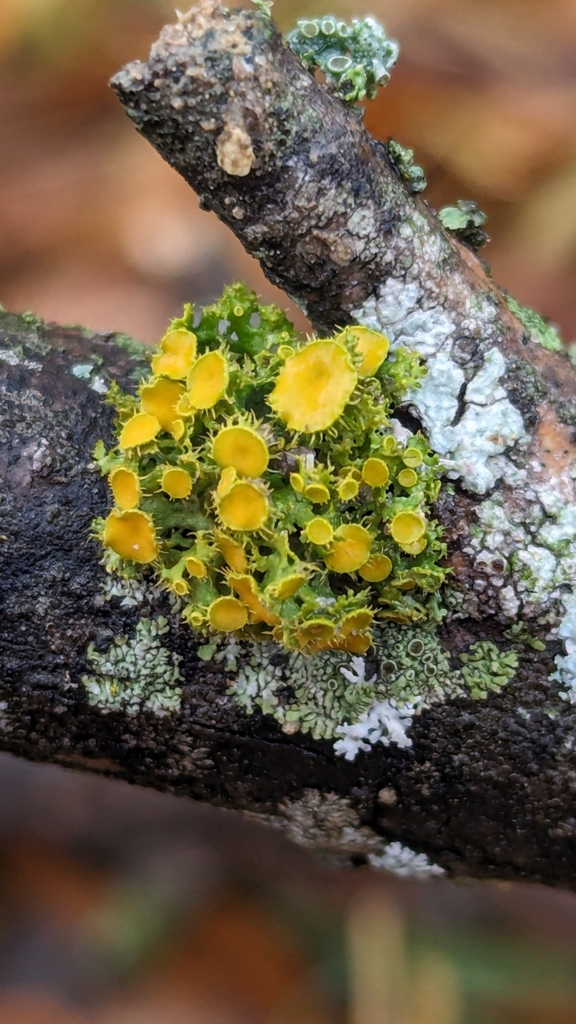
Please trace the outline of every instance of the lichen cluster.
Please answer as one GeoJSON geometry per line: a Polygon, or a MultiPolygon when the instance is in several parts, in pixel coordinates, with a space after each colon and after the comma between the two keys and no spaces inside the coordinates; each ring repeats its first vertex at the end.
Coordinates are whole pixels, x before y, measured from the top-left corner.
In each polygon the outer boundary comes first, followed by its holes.
{"type": "Polygon", "coordinates": [[[395,140],[391,139],[386,143],[386,149],[389,160],[399,176],[404,181],[409,185],[411,191],[416,194],[425,190],[427,186],[427,181],[423,170],[414,160],[414,154],[413,150],[405,147],[395,140]]]}
{"type": "Polygon", "coordinates": [[[305,18],[298,21],[296,28],[287,35],[286,40],[289,46],[309,71],[318,69],[323,72],[328,86],[337,97],[351,104],[376,96],[379,87],[386,85],[398,57],[399,49],[397,44],[386,37],[383,27],[371,16],[363,20],[353,19],[350,25],[329,15],[319,18],[305,18]]]}
{"type": "Polygon", "coordinates": [[[488,234],[483,230],[488,220],[487,216],[473,200],[458,200],[455,206],[446,206],[438,211],[438,216],[444,228],[451,232],[461,241],[476,252],[490,240],[488,234]]]}
{"type": "Polygon", "coordinates": [[[198,318],[190,306],[175,320],[151,357],[151,373],[132,396],[112,385],[108,398],[118,412],[116,444],[110,451],[99,441],[94,457],[109,483],[115,507],[94,525],[104,549],[107,569],[134,579],[149,565],[157,583],[181,598],[183,616],[193,628],[208,634],[230,633],[255,639],[273,639],[286,648],[310,653],[333,648],[362,653],[370,646],[373,619],[408,623],[427,619],[429,602],[447,572],[438,564],[446,549],[429,510],[440,489],[438,460],[421,434],[399,443],[390,427],[390,414],[423,372],[417,357],[399,349],[391,357],[386,337],[366,328],[348,327],[329,339],[301,340],[278,308],[258,306],[255,295],[236,284],[198,318]]]}
{"type": "Polygon", "coordinates": [[[134,635],[117,637],[109,648],[103,653],[98,652],[92,643],[88,646],[86,657],[91,671],[81,679],[86,688],[89,703],[108,711],[121,710],[130,715],[135,715],[146,709],[160,715],[178,710],[181,704],[182,690],[177,684],[181,678],[178,666],[179,656],[163,647],[160,637],[169,631],[168,621],[162,617],[152,618],[143,618],[137,623],[134,635]]]}
{"type": "Polygon", "coordinates": [[[516,673],[518,654],[513,648],[500,649],[491,641],[476,641],[459,655],[453,664],[439,640],[433,623],[421,626],[386,623],[374,628],[374,649],[369,659],[336,651],[323,651],[311,659],[298,652],[280,652],[275,645],[267,643],[214,645],[207,654],[234,675],[228,691],[249,714],[257,709],[274,717],[286,733],[309,732],[314,739],[335,740],[336,753],[350,760],[376,743],[410,746],[411,741],[406,734],[415,713],[429,706],[459,697],[486,698],[502,689],[516,673]]]}
{"type": "Polygon", "coordinates": [[[565,352],[566,350],[557,329],[538,313],[528,307],[523,306],[509,294],[505,293],[506,302],[510,310],[520,321],[526,329],[532,340],[550,351],[559,352],[565,352]]]}

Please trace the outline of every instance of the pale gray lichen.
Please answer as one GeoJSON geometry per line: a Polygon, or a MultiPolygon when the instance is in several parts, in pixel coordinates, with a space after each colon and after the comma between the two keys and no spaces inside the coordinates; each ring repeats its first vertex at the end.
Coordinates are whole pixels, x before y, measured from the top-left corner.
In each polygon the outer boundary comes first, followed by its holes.
{"type": "Polygon", "coordinates": [[[352,856],[383,855],[387,844],[381,835],[362,822],[359,814],[348,799],[333,792],[324,793],[314,789],[306,789],[299,797],[287,797],[278,802],[276,815],[245,811],[245,816],[281,830],[287,837],[301,846],[314,848],[315,852],[327,855],[333,862],[337,857],[343,863],[352,856]]]}
{"type": "Polygon", "coordinates": [[[418,853],[396,841],[387,845],[382,854],[368,853],[368,861],[372,867],[394,873],[400,877],[422,879],[441,876],[445,874],[444,869],[437,865],[431,863],[426,855],[418,853]]]}
{"type": "Polygon", "coordinates": [[[143,618],[137,623],[134,636],[119,636],[105,653],[98,653],[91,643],[85,653],[92,672],[82,677],[89,703],[106,712],[120,710],[130,715],[135,715],[144,710],[149,710],[160,716],[181,709],[182,689],[177,684],[181,677],[178,665],[180,657],[162,646],[160,637],[170,630],[166,618],[159,617],[155,619],[143,618]]]}
{"type": "MultiPolygon", "coordinates": [[[[384,332],[390,339],[392,349],[403,347],[417,352],[427,360],[427,373],[409,399],[412,409],[424,427],[433,449],[442,457],[447,475],[450,479],[460,480],[463,486],[474,493],[484,494],[505,476],[511,463],[507,451],[523,452],[530,442],[520,412],[510,401],[499,381],[506,374],[507,362],[496,344],[485,350],[483,364],[469,381],[452,354],[457,325],[441,306],[423,309],[420,304],[423,294],[421,285],[414,281],[405,282],[389,278],[381,288],[379,294],[370,298],[362,307],[351,311],[356,320],[363,325],[384,332]]],[[[486,335],[496,316],[496,311],[488,300],[477,299],[478,309],[471,312],[470,323],[460,324],[460,330],[477,330],[480,322],[486,335]]],[[[440,253],[430,252],[430,259],[439,259],[440,253]]]]}

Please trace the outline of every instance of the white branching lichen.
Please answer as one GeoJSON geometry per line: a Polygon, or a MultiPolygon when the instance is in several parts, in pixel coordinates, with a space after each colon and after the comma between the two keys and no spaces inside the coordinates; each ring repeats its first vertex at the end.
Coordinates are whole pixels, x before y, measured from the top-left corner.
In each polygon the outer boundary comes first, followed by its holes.
{"type": "Polygon", "coordinates": [[[160,638],[170,630],[166,619],[159,617],[155,619],[143,618],[137,623],[134,636],[119,636],[105,653],[98,653],[91,643],[85,655],[92,671],[81,679],[86,689],[89,703],[105,711],[121,710],[130,715],[135,715],[144,710],[151,711],[160,716],[181,709],[182,689],[177,684],[181,677],[178,665],[180,657],[162,646],[160,638]]]}
{"type": "Polygon", "coordinates": [[[412,742],[405,732],[416,710],[416,704],[408,704],[398,709],[395,699],[388,701],[375,701],[367,711],[363,713],[355,724],[339,726],[335,733],[341,737],[334,744],[335,752],[350,761],[354,760],[360,751],[368,751],[379,741],[386,747],[392,743],[401,748],[410,747],[412,742]]]}
{"type": "Polygon", "coordinates": [[[425,879],[446,874],[444,869],[437,865],[431,863],[425,854],[419,854],[397,841],[387,845],[382,854],[368,853],[368,860],[372,867],[391,872],[401,877],[407,878],[425,879]]]}

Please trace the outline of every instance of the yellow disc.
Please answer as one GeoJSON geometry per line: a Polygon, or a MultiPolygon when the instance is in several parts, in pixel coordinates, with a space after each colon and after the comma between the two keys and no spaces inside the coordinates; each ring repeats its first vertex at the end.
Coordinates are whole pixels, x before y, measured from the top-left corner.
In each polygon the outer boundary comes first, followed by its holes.
{"type": "Polygon", "coordinates": [[[421,452],[416,447],[407,447],[402,456],[402,460],[407,467],[416,468],[422,463],[423,459],[421,452]]]}
{"type": "Polygon", "coordinates": [[[161,481],[161,489],[172,498],[177,499],[182,499],[187,497],[190,493],[192,489],[192,479],[190,475],[186,470],[176,467],[168,466],[163,470],[161,481]]]}
{"type": "Polygon", "coordinates": [[[125,467],[119,467],[110,473],[109,477],[109,481],[114,497],[116,503],[120,509],[127,510],[134,508],[139,504],[141,494],[139,478],[134,471],[125,467]]]}
{"type": "Polygon", "coordinates": [[[215,600],[208,609],[208,620],[213,629],[223,632],[232,632],[243,628],[246,624],[248,620],[248,610],[237,598],[230,596],[225,596],[215,600]]]}
{"type": "Polygon", "coordinates": [[[223,525],[234,531],[252,531],[260,529],[265,523],[268,517],[269,507],[267,497],[259,488],[248,482],[240,481],[233,485],[218,502],[218,513],[223,525]]]}
{"type": "Polygon", "coordinates": [[[154,526],[150,517],[141,511],[112,511],[105,521],[103,540],[104,544],[124,559],[143,564],[153,561],[158,556],[158,546],[154,526]]]}
{"type": "Polygon", "coordinates": [[[424,534],[426,530],[426,520],[422,514],[411,511],[406,511],[397,514],[392,520],[390,524],[390,532],[394,540],[400,545],[412,544],[420,539],[424,534]]]}
{"type": "Polygon", "coordinates": [[[355,326],[348,329],[348,333],[356,343],[356,349],[363,358],[358,370],[358,374],[361,378],[373,376],[387,357],[390,345],[388,338],[382,334],[366,327],[355,326]]]}
{"type": "Polygon", "coordinates": [[[350,475],[339,482],[336,489],[339,496],[342,501],[349,501],[354,499],[358,495],[359,489],[359,483],[355,478],[350,475]]]}
{"type": "Polygon", "coordinates": [[[382,459],[375,457],[370,457],[365,462],[362,469],[362,476],[364,480],[369,486],[374,488],[386,485],[390,477],[388,465],[382,459]]]}
{"type": "Polygon", "coordinates": [[[304,488],[304,495],[312,504],[323,504],[329,501],[330,497],[330,493],[327,487],[320,483],[312,483],[304,488]]]}
{"type": "Polygon", "coordinates": [[[205,565],[197,556],[188,556],[185,560],[186,571],[195,578],[200,579],[204,579],[207,575],[207,570],[205,565]]]}
{"type": "Polygon", "coordinates": [[[241,573],[245,572],[248,566],[248,562],[246,556],[242,547],[223,534],[216,534],[216,542],[219,550],[226,562],[228,566],[236,572],[241,573]]]}
{"type": "Polygon", "coordinates": [[[224,427],[214,438],[212,452],[214,459],[222,468],[233,467],[240,476],[255,478],[261,477],[268,465],[269,455],[267,446],[264,440],[253,428],[241,425],[224,427]]]}
{"type": "Polygon", "coordinates": [[[330,544],[334,537],[334,531],[332,526],[328,520],[322,517],[315,517],[308,522],[303,532],[305,536],[311,543],[323,546],[330,544]]]}
{"type": "Polygon", "coordinates": [[[119,440],[119,447],[123,449],[138,447],[147,443],[154,439],[161,429],[160,424],[156,417],[147,413],[137,413],[130,418],[124,425],[121,432],[119,440]]]}
{"type": "Polygon", "coordinates": [[[229,369],[227,361],[219,351],[209,351],[202,355],[194,364],[188,377],[188,398],[191,406],[199,410],[211,408],[222,398],[228,385],[229,377],[229,369]]]}
{"type": "Polygon", "coordinates": [[[325,430],[337,420],[351,396],[357,383],[357,375],[345,346],[334,340],[319,340],[311,342],[286,360],[276,379],[276,385],[269,398],[269,405],[289,429],[305,433],[312,433],[325,430]]]}
{"type": "Polygon", "coordinates": [[[418,481],[418,477],[414,470],[410,468],[407,468],[402,470],[398,473],[397,480],[400,485],[405,488],[408,489],[412,488],[418,481]]]}
{"type": "Polygon", "coordinates": [[[143,411],[155,417],[163,430],[171,431],[174,423],[178,418],[177,404],[185,392],[183,385],[176,381],[164,378],[160,378],[154,382],[143,387],[141,391],[141,399],[143,411]]]}
{"type": "Polygon", "coordinates": [[[389,557],[384,554],[373,554],[358,571],[360,576],[365,580],[369,582],[379,582],[387,578],[392,570],[392,563],[389,557]]]}
{"type": "Polygon", "coordinates": [[[329,569],[338,573],[350,573],[359,569],[367,560],[370,554],[372,539],[368,531],[361,526],[354,524],[340,526],[336,532],[334,546],[332,552],[324,558],[329,569]]]}
{"type": "Polygon", "coordinates": [[[168,377],[172,379],[181,380],[185,379],[189,373],[196,356],[197,339],[195,334],[183,328],[169,330],[160,343],[159,349],[153,357],[151,365],[154,374],[168,377]]]}

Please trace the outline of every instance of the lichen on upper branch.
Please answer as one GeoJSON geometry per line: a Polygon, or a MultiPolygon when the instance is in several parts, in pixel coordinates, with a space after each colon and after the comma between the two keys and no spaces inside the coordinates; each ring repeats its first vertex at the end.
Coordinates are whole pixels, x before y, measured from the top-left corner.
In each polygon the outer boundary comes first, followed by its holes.
{"type": "Polygon", "coordinates": [[[353,19],[350,25],[329,15],[318,18],[304,18],[299,20],[296,27],[285,37],[288,45],[310,71],[320,70],[325,76],[326,84],[337,97],[350,105],[376,96],[378,88],[386,85],[399,54],[398,44],[387,38],[383,27],[373,18],[369,17],[363,20],[353,19]]]}

